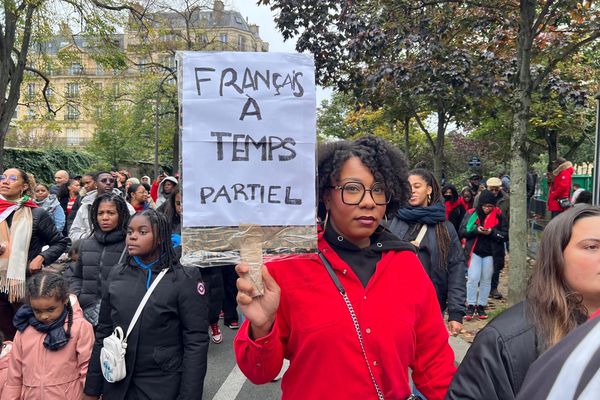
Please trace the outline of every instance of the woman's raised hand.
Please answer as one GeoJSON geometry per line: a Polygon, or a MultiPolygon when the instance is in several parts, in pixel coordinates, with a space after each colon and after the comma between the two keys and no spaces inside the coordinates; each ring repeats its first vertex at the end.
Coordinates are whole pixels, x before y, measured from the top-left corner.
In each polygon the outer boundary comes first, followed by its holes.
{"type": "Polygon", "coordinates": [[[273,326],[280,299],[280,288],[265,266],[262,267],[262,277],[264,289],[264,294],[259,296],[253,296],[256,290],[253,284],[248,278],[249,265],[241,263],[236,266],[236,271],[240,277],[237,281],[237,287],[238,291],[237,298],[237,302],[246,319],[248,319],[251,325],[250,330],[250,335],[252,339],[258,339],[269,334],[273,326]]]}

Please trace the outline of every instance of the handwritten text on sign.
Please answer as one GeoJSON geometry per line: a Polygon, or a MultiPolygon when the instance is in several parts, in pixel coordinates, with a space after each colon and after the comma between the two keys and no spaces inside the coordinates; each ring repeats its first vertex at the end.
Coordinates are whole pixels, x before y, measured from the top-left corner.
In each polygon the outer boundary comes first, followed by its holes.
{"type": "Polygon", "coordinates": [[[269,53],[205,53],[179,52],[180,100],[182,112],[183,195],[184,227],[205,226],[236,226],[242,223],[272,226],[315,225],[315,155],[316,133],[314,67],[312,58],[306,55],[269,53]]]}

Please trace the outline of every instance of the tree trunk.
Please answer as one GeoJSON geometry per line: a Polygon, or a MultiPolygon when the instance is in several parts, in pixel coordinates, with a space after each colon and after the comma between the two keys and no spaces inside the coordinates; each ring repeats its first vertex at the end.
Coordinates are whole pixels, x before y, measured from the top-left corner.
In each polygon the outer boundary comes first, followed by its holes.
{"type": "Polygon", "coordinates": [[[527,262],[527,219],[526,196],[527,148],[527,138],[531,100],[532,85],[530,64],[531,60],[531,48],[533,40],[533,34],[532,30],[535,13],[536,2],[532,0],[520,0],[520,27],[518,37],[517,52],[519,72],[519,83],[516,97],[518,101],[515,116],[515,127],[511,140],[511,150],[513,157],[511,161],[511,191],[509,235],[510,241],[510,262],[508,298],[510,304],[515,304],[523,299],[529,274],[527,262]]]}
{"type": "Polygon", "coordinates": [[[558,135],[556,130],[545,128],[544,131],[544,136],[546,141],[548,145],[548,152],[549,162],[555,161],[558,157],[558,135]]]}
{"type": "Polygon", "coordinates": [[[0,171],[4,171],[4,145],[8,130],[10,126],[10,122],[11,118],[8,118],[3,115],[0,115],[0,171]]]}
{"type": "Polygon", "coordinates": [[[443,110],[438,110],[437,136],[435,140],[434,157],[434,175],[439,182],[441,182],[442,176],[442,172],[444,164],[444,146],[445,132],[447,121],[447,116],[443,110]]]}
{"type": "Polygon", "coordinates": [[[410,124],[410,117],[406,117],[403,122],[404,126],[404,149],[405,155],[408,162],[410,160],[409,155],[409,148],[410,146],[409,142],[410,124]]]}

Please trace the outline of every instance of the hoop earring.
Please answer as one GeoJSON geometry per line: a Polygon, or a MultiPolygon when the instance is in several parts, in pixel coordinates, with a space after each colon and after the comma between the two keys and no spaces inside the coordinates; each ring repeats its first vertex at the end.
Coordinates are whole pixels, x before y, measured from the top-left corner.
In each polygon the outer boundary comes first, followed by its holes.
{"type": "Polygon", "coordinates": [[[387,227],[388,224],[388,219],[387,214],[384,214],[384,220],[387,227]]]}
{"type": "Polygon", "coordinates": [[[430,205],[431,203],[431,194],[428,194],[427,197],[427,204],[430,205]]]}
{"type": "Polygon", "coordinates": [[[323,225],[323,231],[325,231],[327,226],[329,215],[329,210],[326,210],[326,213],[323,225]]]}

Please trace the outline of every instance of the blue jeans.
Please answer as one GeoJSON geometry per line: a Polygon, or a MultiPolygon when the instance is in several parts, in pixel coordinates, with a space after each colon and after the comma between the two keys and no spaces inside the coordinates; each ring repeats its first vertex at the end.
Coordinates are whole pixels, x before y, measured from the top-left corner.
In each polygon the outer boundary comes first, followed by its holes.
{"type": "Polygon", "coordinates": [[[491,281],[494,269],[492,256],[482,257],[475,254],[472,254],[468,272],[467,289],[467,305],[476,305],[486,306],[491,288],[491,281]],[[479,299],[477,296],[477,291],[479,287],[479,299]]]}

